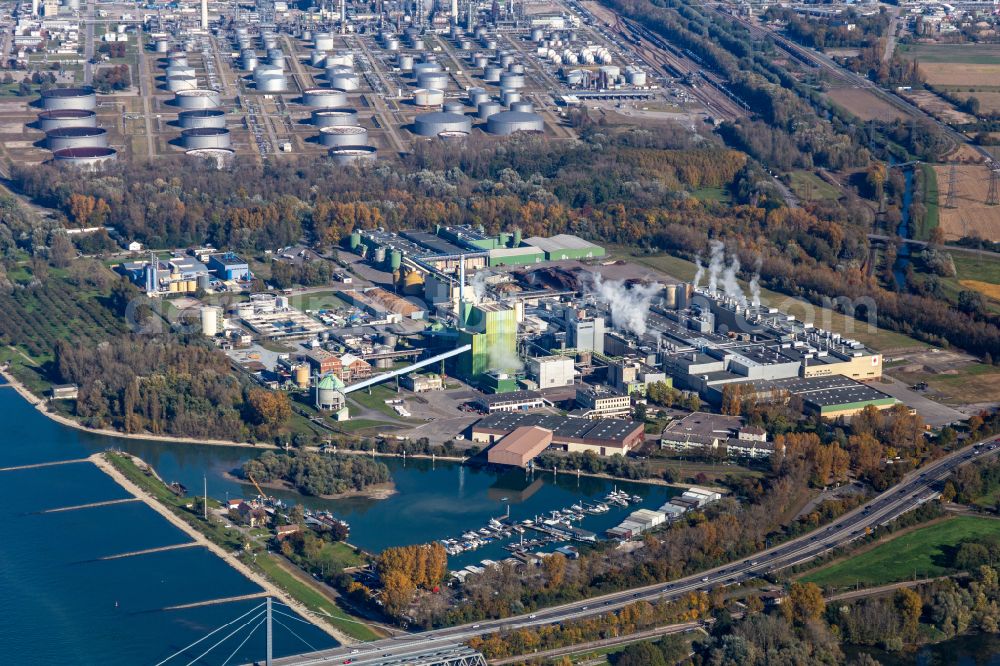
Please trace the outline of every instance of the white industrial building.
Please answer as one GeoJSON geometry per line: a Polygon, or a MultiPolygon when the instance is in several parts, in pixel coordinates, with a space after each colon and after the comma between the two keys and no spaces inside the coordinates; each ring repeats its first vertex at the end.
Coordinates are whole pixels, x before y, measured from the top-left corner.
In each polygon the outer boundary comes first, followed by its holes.
{"type": "Polygon", "coordinates": [[[528,368],[530,376],[536,381],[539,389],[568,386],[574,383],[575,376],[574,363],[571,357],[558,355],[553,355],[528,359],[528,368]]]}

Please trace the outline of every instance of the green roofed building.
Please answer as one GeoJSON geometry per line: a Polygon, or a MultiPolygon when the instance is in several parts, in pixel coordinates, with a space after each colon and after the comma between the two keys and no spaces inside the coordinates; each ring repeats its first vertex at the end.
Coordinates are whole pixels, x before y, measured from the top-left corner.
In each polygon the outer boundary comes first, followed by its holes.
{"type": "Polygon", "coordinates": [[[525,244],[536,247],[545,253],[545,259],[549,261],[555,261],[571,259],[579,260],[606,256],[604,248],[573,235],[567,234],[559,234],[550,238],[532,237],[524,240],[525,244]]]}
{"type": "Polygon", "coordinates": [[[462,325],[458,332],[458,347],[470,343],[472,350],[455,358],[453,373],[465,381],[477,385],[482,384],[490,371],[509,372],[517,370],[520,365],[516,349],[517,329],[516,313],[512,307],[497,303],[478,305],[462,304],[462,325]]]}

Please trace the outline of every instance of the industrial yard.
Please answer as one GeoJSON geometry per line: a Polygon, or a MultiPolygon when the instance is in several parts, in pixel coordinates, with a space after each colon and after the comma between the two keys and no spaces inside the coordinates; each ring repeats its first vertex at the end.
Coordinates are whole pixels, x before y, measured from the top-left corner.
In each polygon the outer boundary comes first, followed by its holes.
{"type": "Polygon", "coordinates": [[[346,1],[335,7],[297,9],[280,2],[259,4],[252,12],[235,3],[211,1],[187,6],[137,6],[124,3],[49,5],[18,3],[7,41],[11,59],[27,69],[57,72],[39,95],[0,99],[0,137],[6,157],[21,165],[53,160],[93,168],[113,159],[144,160],[185,153],[224,166],[234,160],[328,154],[338,164],[409,153],[418,141],[460,141],[474,133],[505,137],[517,132],[540,132],[555,138],[574,137],[566,114],[577,105],[607,111],[634,109],[655,118],[726,119],[743,114],[722,87],[696,86],[697,64],[668,45],[633,36],[638,27],[604,21],[578,3],[460,3],[420,6],[379,4],[380,14],[367,5],[346,1]]]}

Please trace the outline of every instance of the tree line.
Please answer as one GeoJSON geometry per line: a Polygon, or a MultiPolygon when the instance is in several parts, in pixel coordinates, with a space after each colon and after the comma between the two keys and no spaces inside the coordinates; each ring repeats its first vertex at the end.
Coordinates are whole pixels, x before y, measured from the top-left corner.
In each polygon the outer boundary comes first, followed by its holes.
{"type": "Polygon", "coordinates": [[[362,491],[373,485],[388,483],[391,479],[390,471],[384,463],[371,460],[363,456],[344,454],[335,455],[300,452],[289,454],[278,454],[269,451],[244,463],[241,468],[243,478],[252,478],[259,483],[285,482],[302,494],[314,496],[334,495],[352,491],[362,491]]]}

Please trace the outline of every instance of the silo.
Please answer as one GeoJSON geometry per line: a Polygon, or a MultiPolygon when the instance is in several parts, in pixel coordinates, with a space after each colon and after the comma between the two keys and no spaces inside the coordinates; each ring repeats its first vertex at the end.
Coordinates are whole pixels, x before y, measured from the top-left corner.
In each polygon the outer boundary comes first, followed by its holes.
{"type": "Polygon", "coordinates": [[[347,91],[357,90],[360,86],[360,80],[357,74],[352,74],[342,73],[340,74],[336,74],[328,78],[331,87],[338,88],[347,91]]]}
{"type": "Polygon", "coordinates": [[[117,151],[112,148],[85,147],[87,148],[70,148],[53,152],[53,158],[58,163],[76,167],[86,170],[98,169],[108,163],[117,159],[117,151]]]}
{"type": "Polygon", "coordinates": [[[370,146],[343,146],[331,148],[328,153],[332,161],[336,164],[341,166],[345,166],[362,161],[373,160],[377,157],[377,148],[370,146]]]}
{"type": "Polygon", "coordinates": [[[417,83],[420,88],[444,90],[448,88],[450,78],[448,74],[443,72],[423,72],[417,75],[417,83]]]}
{"type": "Polygon", "coordinates": [[[45,110],[59,110],[68,109],[95,110],[97,102],[95,90],[89,86],[81,87],[53,88],[42,92],[42,105],[45,110]]]}
{"type": "Polygon", "coordinates": [[[352,126],[358,125],[357,110],[346,108],[339,109],[317,109],[312,111],[311,123],[317,127],[352,126]]]}
{"type": "Polygon", "coordinates": [[[309,88],[303,91],[302,98],[302,104],[311,107],[319,107],[326,108],[339,107],[347,104],[347,96],[345,92],[339,89],[327,88],[309,88]]]}
{"type": "Polygon", "coordinates": [[[399,251],[394,249],[389,252],[389,267],[391,272],[395,272],[399,270],[401,266],[402,257],[402,253],[399,251]]]}
{"type": "Polygon", "coordinates": [[[66,149],[81,148],[104,148],[108,146],[107,130],[99,127],[62,127],[46,132],[46,147],[53,152],[66,149]]]}
{"type": "Polygon", "coordinates": [[[443,132],[456,131],[470,132],[472,127],[471,119],[461,114],[442,112],[433,112],[418,115],[414,119],[413,130],[418,136],[433,137],[443,132]]]}
{"type": "Polygon", "coordinates": [[[368,144],[368,129],[358,126],[332,126],[319,129],[319,140],[321,144],[328,147],[347,146],[363,146],[368,144]]]}
{"type": "Polygon", "coordinates": [[[176,92],[182,90],[193,90],[198,88],[198,82],[196,77],[185,75],[176,75],[167,77],[166,82],[166,89],[170,92],[176,92]]]}
{"type": "Polygon", "coordinates": [[[497,83],[500,81],[500,77],[503,71],[503,68],[497,65],[487,65],[484,70],[484,81],[491,83],[497,83]]]}
{"type": "Polygon", "coordinates": [[[309,365],[304,363],[296,366],[294,375],[296,384],[299,388],[304,389],[308,388],[310,383],[310,369],[309,365]]]}
{"type": "Polygon", "coordinates": [[[178,124],[185,129],[208,128],[226,128],[226,115],[224,111],[220,109],[202,109],[200,110],[191,110],[181,112],[178,116],[178,124]]]}
{"type": "Polygon", "coordinates": [[[520,247],[522,243],[523,238],[523,234],[521,228],[515,228],[512,239],[512,247],[520,247]]]}
{"type": "Polygon", "coordinates": [[[199,89],[195,90],[181,91],[176,92],[174,102],[177,107],[188,110],[199,109],[209,109],[216,108],[221,105],[221,98],[218,90],[208,89],[199,89]]]}
{"type": "Polygon", "coordinates": [[[373,260],[375,264],[380,266],[385,263],[386,259],[387,252],[385,246],[377,246],[373,256],[373,260]]]}
{"type": "Polygon", "coordinates": [[[288,90],[288,82],[285,76],[281,75],[277,76],[270,76],[257,80],[255,84],[256,90],[263,93],[280,93],[288,90]]]}
{"type": "Polygon", "coordinates": [[[191,150],[195,149],[212,148],[231,148],[230,131],[225,128],[195,128],[183,130],[181,136],[181,142],[184,148],[191,150]]]}
{"type": "Polygon", "coordinates": [[[527,112],[508,111],[491,115],[487,121],[487,131],[492,134],[504,136],[512,134],[519,131],[540,132],[544,131],[544,121],[538,114],[527,112]]]}
{"type": "Polygon", "coordinates": [[[219,308],[212,306],[203,306],[201,309],[201,326],[203,335],[207,337],[215,337],[218,333],[219,308]]]}
{"type": "Polygon", "coordinates": [[[533,106],[532,102],[524,100],[510,103],[510,110],[518,112],[533,112],[533,106]]]}
{"type": "Polygon", "coordinates": [[[46,132],[65,127],[96,127],[96,112],[88,110],[67,109],[63,110],[42,111],[38,115],[38,125],[41,130],[46,132]]]}
{"type": "Polygon", "coordinates": [[[664,307],[668,309],[677,309],[678,289],[678,284],[668,284],[665,286],[664,297],[664,307]]]}
{"type": "Polygon", "coordinates": [[[479,104],[477,108],[477,114],[479,118],[484,120],[489,118],[492,115],[499,113],[503,111],[503,107],[500,103],[492,101],[487,101],[479,104]]]}
{"type": "Polygon", "coordinates": [[[443,91],[436,89],[419,89],[414,92],[414,101],[416,106],[428,108],[440,106],[443,103],[444,95],[443,91]]]}
{"type": "Polygon", "coordinates": [[[259,65],[259,61],[256,52],[252,50],[244,50],[241,54],[241,68],[245,71],[252,71],[259,65]]]}
{"type": "Polygon", "coordinates": [[[158,53],[164,54],[168,53],[169,49],[169,41],[166,39],[157,39],[155,43],[155,52],[158,53]]]}
{"type": "Polygon", "coordinates": [[[361,241],[361,237],[360,232],[356,231],[352,231],[349,242],[351,250],[356,252],[359,246],[361,241]]]}
{"type": "Polygon", "coordinates": [[[322,51],[328,51],[334,49],[334,38],[332,34],[328,33],[317,33],[314,37],[314,49],[322,51]]]}
{"type": "Polygon", "coordinates": [[[310,55],[310,65],[317,68],[321,68],[325,67],[327,55],[325,51],[313,51],[310,55]]]}
{"type": "Polygon", "coordinates": [[[414,56],[411,54],[400,53],[397,58],[397,63],[400,70],[404,72],[409,72],[413,70],[414,64],[414,56]]]}

